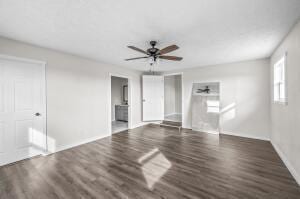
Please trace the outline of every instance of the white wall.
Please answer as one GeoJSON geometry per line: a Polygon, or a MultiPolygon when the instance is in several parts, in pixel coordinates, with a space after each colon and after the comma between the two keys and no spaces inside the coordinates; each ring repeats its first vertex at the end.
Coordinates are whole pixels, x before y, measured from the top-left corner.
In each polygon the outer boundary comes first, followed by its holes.
{"type": "Polygon", "coordinates": [[[140,73],[135,71],[110,65],[97,62],[80,57],[30,45],[0,37],[0,54],[4,54],[14,56],[39,60],[47,62],[46,74],[47,82],[47,121],[48,135],[52,138],[55,145],[50,147],[52,151],[59,150],[90,140],[110,135],[109,124],[110,124],[109,111],[110,110],[109,101],[110,78],[109,73],[119,74],[131,77],[132,96],[132,127],[141,124],[141,86],[140,73]]]}
{"type": "Polygon", "coordinates": [[[187,128],[191,128],[191,115],[192,109],[191,105],[192,85],[195,82],[220,82],[221,96],[221,104],[223,112],[221,116],[221,128],[223,133],[228,133],[243,136],[264,139],[269,139],[270,133],[270,95],[269,91],[270,87],[269,81],[269,58],[260,60],[213,66],[195,68],[182,71],[183,73],[182,77],[184,94],[183,98],[184,102],[183,107],[183,127],[187,128]]]}
{"type": "MultiPolygon", "coordinates": [[[[271,124],[272,128],[271,141],[275,147],[288,168],[296,179],[299,185],[300,183],[300,114],[300,21],[298,23],[285,39],[274,53],[271,58],[271,85],[273,82],[273,64],[282,56],[287,52],[287,81],[288,103],[286,106],[272,103],[271,108],[271,124]]],[[[273,98],[273,92],[272,94],[272,100],[273,98]]],[[[273,90],[271,88],[271,93],[273,90]]]]}
{"type": "Polygon", "coordinates": [[[181,76],[179,75],[172,75],[170,76],[165,76],[164,79],[164,114],[167,115],[179,113],[181,113],[182,96],[181,89],[181,76]]]}
{"type": "Polygon", "coordinates": [[[116,77],[112,76],[111,79],[111,117],[112,121],[115,121],[115,105],[118,105],[123,104],[123,87],[124,85],[128,85],[128,80],[125,78],[116,77]]]}

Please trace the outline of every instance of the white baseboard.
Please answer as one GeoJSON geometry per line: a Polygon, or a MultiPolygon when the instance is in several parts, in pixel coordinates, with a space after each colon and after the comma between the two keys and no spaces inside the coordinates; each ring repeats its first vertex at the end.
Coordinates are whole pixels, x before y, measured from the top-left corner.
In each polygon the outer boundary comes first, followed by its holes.
{"type": "Polygon", "coordinates": [[[139,123],[131,125],[131,128],[129,129],[132,129],[140,127],[148,124],[147,122],[142,122],[140,123],[139,123]]]}
{"type": "Polygon", "coordinates": [[[194,127],[192,127],[191,130],[199,132],[213,134],[218,135],[221,133],[218,131],[214,131],[210,130],[210,131],[198,128],[198,129],[194,127]]]}
{"type": "MultiPolygon", "coordinates": [[[[249,135],[245,135],[237,133],[230,132],[228,131],[224,131],[220,130],[219,134],[222,134],[235,136],[248,138],[262,140],[266,141],[270,141],[270,138],[260,137],[249,135]]],[[[192,127],[189,125],[185,125],[183,122],[183,128],[192,130],[192,127]]]]}
{"type": "Polygon", "coordinates": [[[169,113],[171,114],[167,114],[163,115],[166,117],[177,114],[175,113],[169,113]]]}
{"type": "Polygon", "coordinates": [[[284,163],[286,167],[287,167],[291,174],[294,178],[300,187],[300,176],[297,172],[295,168],[293,167],[291,163],[285,155],[275,143],[271,140],[271,143],[275,150],[278,154],[281,159],[284,163]]]}
{"type": "Polygon", "coordinates": [[[247,135],[236,133],[225,131],[221,131],[220,134],[230,135],[235,136],[247,138],[262,140],[266,141],[270,141],[270,139],[268,138],[255,136],[251,135],[247,135]]]}
{"type": "Polygon", "coordinates": [[[90,138],[86,139],[82,141],[78,142],[63,146],[56,148],[55,151],[49,151],[42,155],[47,155],[61,151],[76,147],[81,145],[89,143],[103,138],[111,136],[110,134],[105,134],[107,135],[103,135],[90,138]]]}
{"type": "MultiPolygon", "coordinates": [[[[92,142],[103,138],[111,136],[111,134],[107,134],[99,136],[98,136],[86,139],[82,141],[78,142],[63,146],[57,148],[53,151],[48,151],[43,154],[43,155],[47,155],[61,151],[76,147],[77,146],[78,146],[92,142]]],[[[145,122],[142,122],[137,124],[132,125],[131,129],[132,129],[142,126],[149,124],[145,122]]]]}
{"type": "Polygon", "coordinates": [[[169,114],[165,114],[164,116],[166,117],[174,115],[183,115],[180,113],[171,113],[169,114]]]}

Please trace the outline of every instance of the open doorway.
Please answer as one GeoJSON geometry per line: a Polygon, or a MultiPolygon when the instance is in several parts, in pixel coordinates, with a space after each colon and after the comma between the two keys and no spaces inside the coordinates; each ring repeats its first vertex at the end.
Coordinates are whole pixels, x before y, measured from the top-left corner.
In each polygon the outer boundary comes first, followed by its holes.
{"type": "Polygon", "coordinates": [[[182,123],[182,75],[180,74],[175,74],[173,75],[168,75],[164,77],[164,121],[168,121],[173,122],[182,123]]]}
{"type": "Polygon", "coordinates": [[[129,85],[128,78],[120,77],[111,75],[111,133],[117,133],[128,129],[129,127],[128,123],[129,119],[129,104],[128,91],[129,91],[128,87],[129,85]]]}

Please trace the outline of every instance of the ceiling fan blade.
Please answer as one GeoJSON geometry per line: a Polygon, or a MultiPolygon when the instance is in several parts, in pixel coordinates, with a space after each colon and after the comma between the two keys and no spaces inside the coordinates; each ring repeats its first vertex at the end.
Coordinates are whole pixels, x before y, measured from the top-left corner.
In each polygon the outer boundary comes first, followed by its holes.
{"type": "Polygon", "coordinates": [[[167,56],[161,55],[163,56],[159,56],[159,58],[169,60],[176,61],[180,61],[184,58],[181,57],[173,56],[167,56]]]}
{"type": "Polygon", "coordinates": [[[173,51],[178,49],[180,48],[176,45],[172,45],[167,47],[166,47],[160,50],[159,53],[162,55],[173,51]]]}
{"type": "Polygon", "coordinates": [[[139,59],[148,58],[148,56],[144,56],[146,57],[139,57],[126,59],[124,60],[127,61],[139,59]]]}
{"type": "Polygon", "coordinates": [[[134,50],[148,55],[149,54],[145,51],[136,47],[132,46],[126,46],[129,48],[134,50]]]}

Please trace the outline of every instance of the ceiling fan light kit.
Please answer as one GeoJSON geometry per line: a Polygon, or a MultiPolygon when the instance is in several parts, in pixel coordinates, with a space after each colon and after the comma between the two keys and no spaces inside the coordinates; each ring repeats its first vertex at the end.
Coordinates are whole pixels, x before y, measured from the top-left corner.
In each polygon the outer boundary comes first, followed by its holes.
{"type": "Polygon", "coordinates": [[[150,41],[151,48],[147,49],[146,51],[141,49],[134,46],[129,46],[127,47],[131,49],[137,51],[146,55],[146,56],[139,57],[133,58],[125,59],[125,61],[128,61],[140,59],[146,59],[150,58],[150,65],[152,65],[157,62],[158,59],[162,59],[174,61],[180,61],[184,58],[181,57],[164,55],[166,54],[176,50],[180,48],[176,45],[171,45],[166,47],[162,49],[159,49],[155,47],[157,43],[156,41],[150,41]]]}

